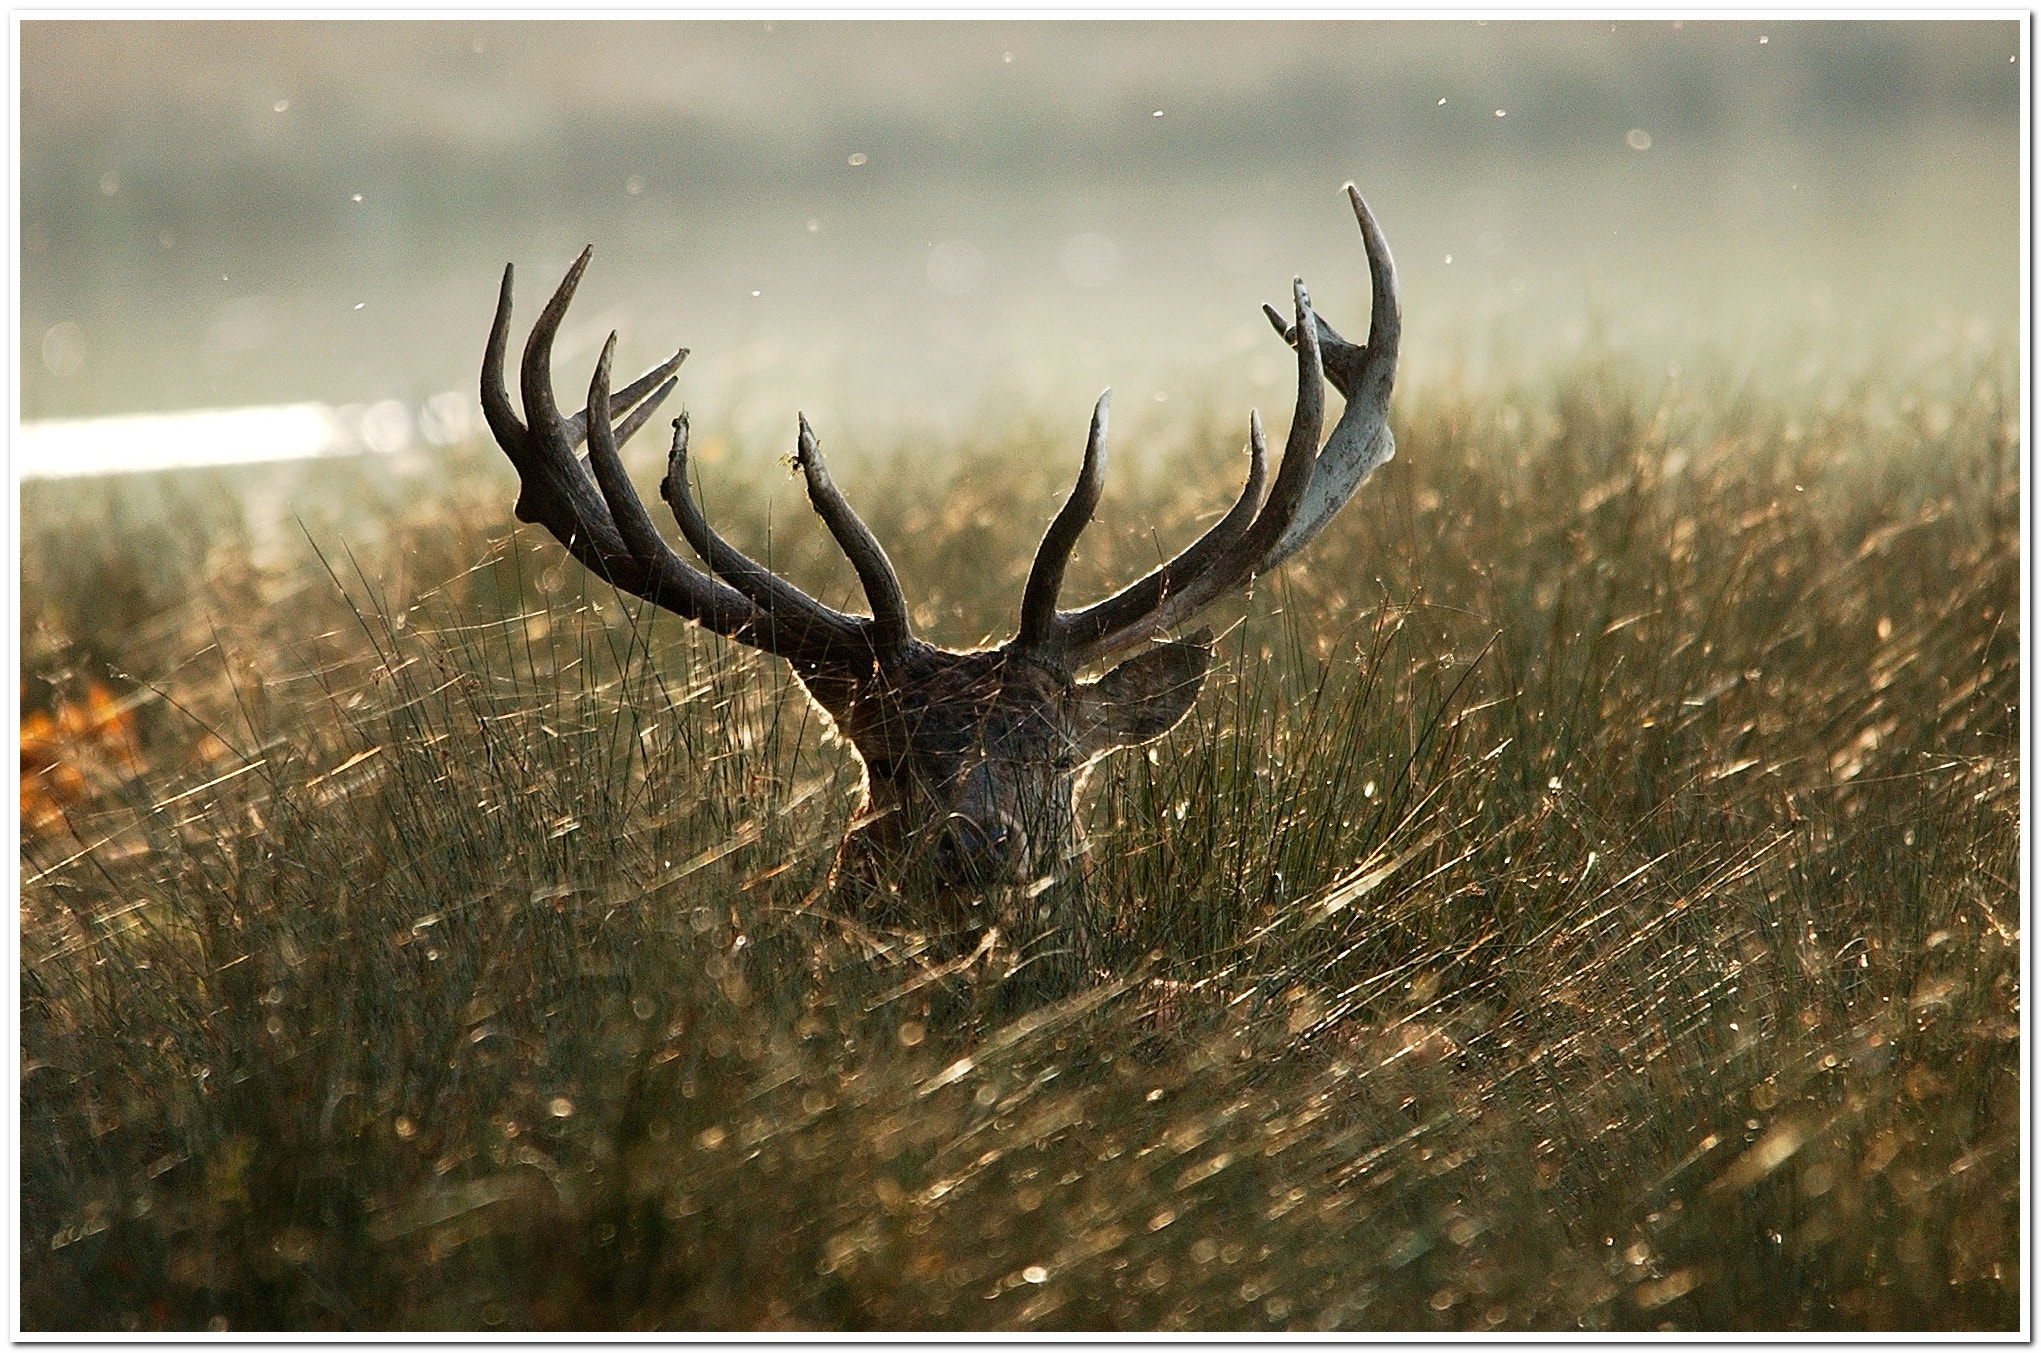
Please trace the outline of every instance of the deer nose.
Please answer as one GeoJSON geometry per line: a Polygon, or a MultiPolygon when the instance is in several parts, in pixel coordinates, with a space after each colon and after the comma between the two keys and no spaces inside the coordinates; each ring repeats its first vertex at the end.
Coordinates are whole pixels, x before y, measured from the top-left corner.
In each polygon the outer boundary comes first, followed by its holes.
{"type": "Polygon", "coordinates": [[[946,882],[954,884],[985,883],[1009,874],[1024,837],[1017,824],[1003,814],[996,814],[988,820],[954,812],[943,823],[935,845],[935,864],[938,875],[946,882]]]}

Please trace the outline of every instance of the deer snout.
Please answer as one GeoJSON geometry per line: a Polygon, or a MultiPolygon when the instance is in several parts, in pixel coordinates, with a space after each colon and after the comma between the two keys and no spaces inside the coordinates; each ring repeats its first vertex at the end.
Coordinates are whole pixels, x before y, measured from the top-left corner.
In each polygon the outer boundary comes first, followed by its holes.
{"type": "Polygon", "coordinates": [[[934,863],[937,874],[944,882],[954,885],[984,884],[1012,876],[1025,846],[1025,835],[1018,823],[1005,814],[996,812],[980,817],[959,812],[950,814],[941,824],[935,845],[934,863]]]}

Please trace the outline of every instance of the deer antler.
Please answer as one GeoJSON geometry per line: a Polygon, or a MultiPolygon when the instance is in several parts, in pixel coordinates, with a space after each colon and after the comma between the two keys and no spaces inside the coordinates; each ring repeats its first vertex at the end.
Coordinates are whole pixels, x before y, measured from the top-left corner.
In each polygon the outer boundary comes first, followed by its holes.
{"type": "Polygon", "coordinates": [[[1386,418],[1400,337],[1400,296],[1388,246],[1358,190],[1351,183],[1345,187],[1360,227],[1371,271],[1372,311],[1368,344],[1351,345],[1313,312],[1301,279],[1294,282],[1295,323],[1286,323],[1273,307],[1264,307],[1279,333],[1299,354],[1296,408],[1280,468],[1266,501],[1261,499],[1267,456],[1258,412],[1250,417],[1250,473],[1240,498],[1224,518],[1175,558],[1123,590],[1075,613],[1056,610],[1056,599],[1069,555],[1101,496],[1108,400],[1100,400],[1077,485],[1040,545],[1023,602],[1021,623],[1013,648],[1072,669],[1132,646],[1193,616],[1218,597],[1283,562],[1321,532],[1373,471],[1395,453],[1386,418]],[[1323,377],[1328,377],[1346,400],[1346,408],[1322,451],[1317,446],[1322,421],[1323,377]]]}
{"type": "MultiPolygon", "coordinates": [[[[801,418],[796,456],[813,506],[856,570],[873,614],[868,618],[837,612],[736,549],[711,527],[688,487],[688,419],[678,417],[662,495],[708,574],[688,565],[662,539],[624,471],[617,448],[642,426],[671,391],[686,349],[614,394],[608,386],[616,336],[612,333],[597,364],[584,412],[562,418],[549,379],[552,343],[591,255],[584,250],[543,310],[526,343],[519,374],[528,426],[511,409],[503,378],[514,274],[507,266],[484,360],[480,393],[489,425],[521,476],[516,516],[543,525],[585,565],[619,588],[729,636],[803,665],[871,661],[894,672],[917,647],[900,582],[882,546],[836,488],[811,427],[801,418]],[[586,440],[586,466],[575,451],[586,440]]],[[[1119,592],[1076,612],[1059,611],[1056,603],[1069,559],[1102,494],[1111,391],[1097,403],[1077,484],[1038,548],[1024,594],[1019,628],[1009,650],[1068,671],[1141,643],[1292,556],[1324,529],[1370,474],[1395,454],[1386,416],[1400,340],[1400,297],[1388,245],[1357,188],[1347,185],[1373,280],[1369,342],[1351,344],[1314,313],[1301,279],[1294,282],[1294,321],[1264,307],[1277,331],[1298,353],[1298,389],[1290,432],[1272,484],[1259,414],[1250,417],[1250,469],[1239,499],[1224,517],[1175,558],[1119,592]],[[1319,450],[1326,378],[1346,399],[1344,414],[1319,450]]]]}
{"type": "Polygon", "coordinates": [[[661,537],[623,468],[618,448],[640,429],[671,391],[686,348],[613,395],[609,387],[616,335],[612,332],[595,369],[585,411],[563,419],[549,378],[552,343],[592,253],[584,249],[536,321],[522,356],[520,382],[528,425],[513,411],[503,382],[515,272],[506,267],[481,375],[481,400],[491,430],[517,470],[523,487],[514,511],[520,520],[543,525],[583,564],[616,587],[732,638],[806,666],[864,656],[891,666],[913,641],[899,583],[882,549],[831,482],[813,434],[802,419],[799,457],[813,504],[854,565],[873,605],[873,619],[837,612],[750,559],[714,533],[687,490],[687,419],[675,419],[675,436],[663,492],[685,536],[715,576],[688,565],[661,537]],[[585,467],[575,449],[585,438],[589,449],[585,467]]]}

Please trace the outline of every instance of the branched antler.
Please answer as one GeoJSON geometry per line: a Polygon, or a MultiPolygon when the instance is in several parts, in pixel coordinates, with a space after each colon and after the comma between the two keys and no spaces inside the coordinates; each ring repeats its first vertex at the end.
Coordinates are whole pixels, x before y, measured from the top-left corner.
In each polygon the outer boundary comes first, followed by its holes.
{"type": "Polygon", "coordinates": [[[1277,330],[1298,354],[1298,394],[1284,456],[1266,501],[1261,498],[1267,468],[1259,414],[1251,414],[1249,479],[1233,509],[1185,551],[1129,587],[1077,612],[1058,612],[1055,601],[1071,551],[1098,502],[1103,474],[1106,400],[1101,399],[1077,485],[1042,542],[1030,575],[1014,649],[1073,669],[1126,649],[1189,619],[1212,601],[1284,561],[1323,530],[1372,471],[1394,455],[1386,413],[1400,338],[1400,301],[1394,267],[1386,242],[1356,187],[1346,188],[1362,233],[1374,283],[1369,343],[1351,345],[1313,312],[1301,278],[1294,282],[1295,321],[1286,323],[1274,307],[1264,307],[1277,330]],[[1345,411],[1322,451],[1318,449],[1326,376],[1346,399],[1345,411]]]}
{"type": "Polygon", "coordinates": [[[584,565],[620,589],[733,638],[809,667],[863,658],[891,665],[912,641],[901,587],[881,548],[834,488],[805,418],[801,424],[801,460],[812,500],[855,566],[875,609],[872,620],[835,611],[743,554],[712,530],[687,489],[687,419],[678,417],[663,493],[689,543],[710,567],[708,575],[685,562],[666,544],[628,479],[618,451],[672,391],[686,348],[615,394],[609,390],[616,335],[612,332],[596,365],[585,410],[563,419],[553,393],[549,371],[553,341],[592,254],[583,250],[541,313],[526,343],[519,374],[527,422],[513,410],[503,381],[515,271],[506,267],[481,373],[481,399],[491,430],[519,473],[522,489],[515,510],[518,519],[543,525],[584,565]],[[584,439],[589,447],[585,465],[575,450],[584,439]]]}

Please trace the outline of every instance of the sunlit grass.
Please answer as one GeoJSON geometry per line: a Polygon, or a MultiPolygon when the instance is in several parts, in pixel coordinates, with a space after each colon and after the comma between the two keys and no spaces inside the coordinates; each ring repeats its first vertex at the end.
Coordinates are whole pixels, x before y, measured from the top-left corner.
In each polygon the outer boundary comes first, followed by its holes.
{"type": "MultiPolygon", "coordinates": [[[[1300,563],[1214,614],[1222,656],[1194,714],[1158,746],[1101,765],[1089,792],[1089,889],[1110,971],[1078,998],[1013,1020],[901,936],[864,930],[832,910],[827,874],[858,780],[780,666],[605,593],[535,532],[508,532],[509,473],[480,447],[417,480],[330,466],[302,490],[309,540],[251,541],[220,477],[24,493],[28,703],[54,711],[115,669],[136,698],[142,774],[107,778],[23,839],[23,1323],[30,1328],[2010,1329],[2018,1325],[2018,461],[2005,376],[1794,405],[1591,366],[1546,386],[1422,393],[1399,406],[1399,455],[1300,563]]],[[[901,565],[925,633],[955,645],[1006,634],[1031,550],[1075,462],[1068,438],[1019,433],[944,452],[948,483],[872,467],[844,478],[901,565]]],[[[1229,501],[1241,465],[1216,433],[1151,477],[1124,471],[1070,576],[1073,597],[1130,577],[1229,501]]],[[[832,600],[855,586],[806,521],[774,534],[775,560],[832,600]]],[[[766,546],[755,481],[727,465],[711,505],[741,543],[766,546]]]]}

